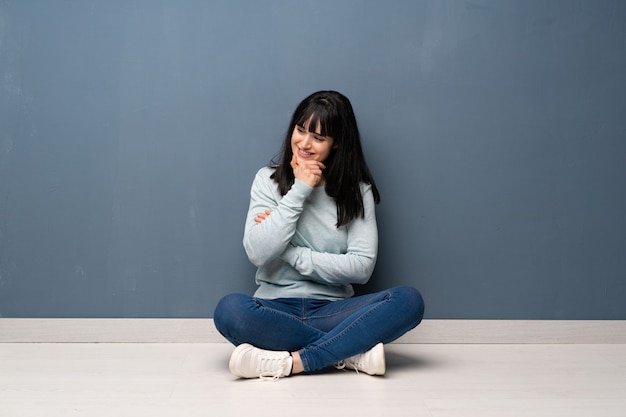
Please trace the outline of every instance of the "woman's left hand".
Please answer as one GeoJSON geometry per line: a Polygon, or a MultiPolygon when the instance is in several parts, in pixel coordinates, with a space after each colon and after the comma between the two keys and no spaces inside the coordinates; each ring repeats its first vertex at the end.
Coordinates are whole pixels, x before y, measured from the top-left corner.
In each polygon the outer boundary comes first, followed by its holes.
{"type": "Polygon", "coordinates": [[[256,215],[254,219],[257,224],[259,224],[263,221],[270,215],[272,211],[268,209],[263,212],[256,215]]]}

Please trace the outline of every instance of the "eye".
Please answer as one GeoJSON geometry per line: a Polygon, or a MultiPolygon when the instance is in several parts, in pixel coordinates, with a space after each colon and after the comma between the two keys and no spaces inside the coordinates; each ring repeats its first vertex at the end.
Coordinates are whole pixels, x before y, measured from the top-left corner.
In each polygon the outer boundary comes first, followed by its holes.
{"type": "Polygon", "coordinates": [[[296,129],[299,133],[304,134],[306,133],[306,131],[303,126],[297,125],[296,124],[296,129]]]}

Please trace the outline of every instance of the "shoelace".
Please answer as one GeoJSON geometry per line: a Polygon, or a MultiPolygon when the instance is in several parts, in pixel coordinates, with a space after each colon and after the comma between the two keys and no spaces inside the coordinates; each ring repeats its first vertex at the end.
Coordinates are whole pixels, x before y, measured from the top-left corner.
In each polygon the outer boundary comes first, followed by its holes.
{"type": "Polygon", "coordinates": [[[352,366],[353,364],[353,369],[358,375],[359,373],[359,372],[357,364],[355,362],[348,359],[347,360],[343,360],[335,364],[334,366],[336,369],[343,370],[347,367],[348,363],[346,362],[349,362],[352,366]]]}
{"type": "Polygon", "coordinates": [[[259,378],[264,381],[277,381],[283,374],[283,370],[287,364],[286,360],[282,358],[262,357],[259,364],[259,378]]]}

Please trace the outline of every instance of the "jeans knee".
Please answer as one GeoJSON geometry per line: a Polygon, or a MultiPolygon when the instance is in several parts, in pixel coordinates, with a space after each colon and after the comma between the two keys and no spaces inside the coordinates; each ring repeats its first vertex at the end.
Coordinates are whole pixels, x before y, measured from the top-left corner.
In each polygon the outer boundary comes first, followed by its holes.
{"type": "Polygon", "coordinates": [[[214,320],[214,324],[218,331],[224,335],[231,326],[233,320],[241,316],[241,308],[250,297],[244,294],[234,293],[225,296],[219,301],[214,311],[213,320],[214,320]]]}
{"type": "Polygon", "coordinates": [[[422,295],[416,288],[409,286],[401,286],[395,288],[396,296],[400,299],[407,318],[410,318],[414,322],[414,326],[417,326],[421,321],[424,315],[425,305],[422,295]]]}

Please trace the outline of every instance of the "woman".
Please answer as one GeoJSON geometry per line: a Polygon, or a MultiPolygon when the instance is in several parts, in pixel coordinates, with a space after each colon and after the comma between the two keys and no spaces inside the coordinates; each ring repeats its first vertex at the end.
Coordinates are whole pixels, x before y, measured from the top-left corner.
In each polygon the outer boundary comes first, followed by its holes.
{"type": "Polygon", "coordinates": [[[220,333],[236,346],[229,363],[230,372],[241,378],[279,378],[305,372],[313,372],[333,365],[373,375],[383,375],[385,371],[384,344],[395,340],[420,323],[424,309],[422,297],[416,289],[404,286],[372,294],[353,297],[352,284],[365,284],[373,272],[377,256],[378,239],[375,206],[381,199],[364,158],[355,116],[349,100],[336,91],[319,91],[304,99],[293,114],[277,164],[259,170],[253,182],[243,242],[248,258],[257,267],[256,280],[259,287],[254,295],[230,294],[219,301],[214,314],[214,322],[220,333]]]}

